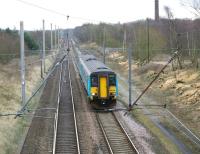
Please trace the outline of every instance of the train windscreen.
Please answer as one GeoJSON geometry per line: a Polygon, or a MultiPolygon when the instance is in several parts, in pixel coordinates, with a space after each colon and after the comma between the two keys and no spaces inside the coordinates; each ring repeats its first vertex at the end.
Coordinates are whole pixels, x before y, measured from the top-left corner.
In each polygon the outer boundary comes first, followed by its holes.
{"type": "Polygon", "coordinates": [[[111,86],[115,86],[116,84],[116,78],[114,74],[110,75],[109,76],[109,85],[111,86]]]}
{"type": "Polygon", "coordinates": [[[91,79],[91,86],[94,87],[98,87],[98,77],[96,76],[92,76],[91,79]]]}

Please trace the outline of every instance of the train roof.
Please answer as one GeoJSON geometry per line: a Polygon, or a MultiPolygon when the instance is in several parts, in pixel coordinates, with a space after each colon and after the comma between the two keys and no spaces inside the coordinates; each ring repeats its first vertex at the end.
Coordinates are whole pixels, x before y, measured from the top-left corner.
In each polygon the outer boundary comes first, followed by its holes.
{"type": "Polygon", "coordinates": [[[113,72],[110,68],[105,65],[105,64],[98,60],[97,59],[96,57],[92,55],[86,54],[87,55],[82,55],[81,58],[89,71],[91,72],[89,73],[98,72],[113,72]]]}

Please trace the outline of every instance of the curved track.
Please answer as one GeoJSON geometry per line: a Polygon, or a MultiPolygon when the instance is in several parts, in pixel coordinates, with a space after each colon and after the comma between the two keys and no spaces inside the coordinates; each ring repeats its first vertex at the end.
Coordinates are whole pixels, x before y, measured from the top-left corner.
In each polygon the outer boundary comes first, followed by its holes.
{"type": "Polygon", "coordinates": [[[116,117],[114,113],[97,113],[97,119],[99,123],[105,139],[107,143],[109,150],[111,154],[125,154],[123,153],[130,154],[137,154],[139,153],[130,138],[121,124],[116,117]]]}

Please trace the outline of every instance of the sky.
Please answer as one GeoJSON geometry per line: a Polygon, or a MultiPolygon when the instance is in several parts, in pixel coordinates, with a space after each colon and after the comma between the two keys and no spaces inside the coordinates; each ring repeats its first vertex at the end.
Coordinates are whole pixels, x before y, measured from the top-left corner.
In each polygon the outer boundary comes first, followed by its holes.
{"type": "MultiPolygon", "coordinates": [[[[20,20],[24,22],[24,30],[37,30],[42,29],[42,20],[45,19],[45,29],[50,29],[50,24],[52,23],[54,29],[56,24],[60,28],[73,28],[81,25],[84,23],[96,23],[100,22],[113,23],[121,23],[139,20],[149,18],[154,18],[154,0],[2,0],[0,7],[0,28],[5,28],[7,27],[19,29],[20,20]],[[23,1],[35,4],[45,8],[53,10],[63,14],[61,15],[43,10],[32,6],[27,5],[19,1],[23,1]],[[69,19],[67,21],[67,15],[69,15],[69,19]]],[[[194,18],[194,14],[191,13],[187,8],[182,6],[180,3],[181,0],[159,0],[160,6],[160,17],[166,17],[166,14],[164,10],[164,6],[170,7],[176,18],[194,18]]]]}

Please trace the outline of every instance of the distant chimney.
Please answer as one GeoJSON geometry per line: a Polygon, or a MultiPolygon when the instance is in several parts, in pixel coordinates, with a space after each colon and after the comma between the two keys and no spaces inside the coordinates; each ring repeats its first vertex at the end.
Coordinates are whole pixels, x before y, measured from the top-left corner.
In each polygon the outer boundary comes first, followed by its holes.
{"type": "Polygon", "coordinates": [[[158,21],[159,21],[159,0],[155,0],[155,20],[158,21]]]}

